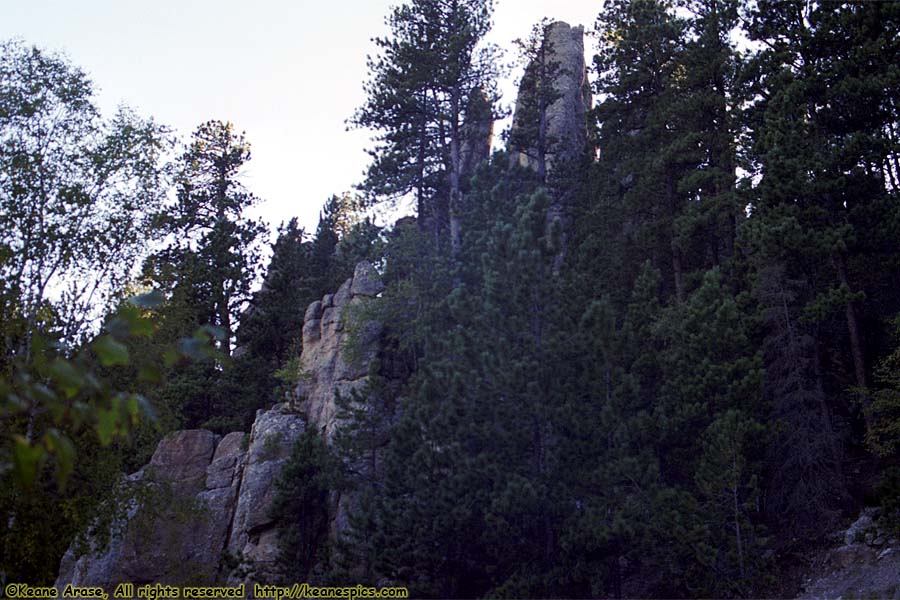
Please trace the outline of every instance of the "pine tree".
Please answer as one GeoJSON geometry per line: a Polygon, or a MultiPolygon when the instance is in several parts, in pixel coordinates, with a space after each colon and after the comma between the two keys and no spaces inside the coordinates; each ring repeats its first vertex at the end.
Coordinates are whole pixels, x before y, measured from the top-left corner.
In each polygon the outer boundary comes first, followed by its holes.
{"type": "Polygon", "coordinates": [[[548,133],[548,109],[561,96],[553,84],[560,73],[561,66],[554,58],[554,47],[548,34],[551,23],[549,19],[545,18],[533,26],[529,37],[524,40],[515,40],[525,72],[520,83],[514,123],[509,133],[508,146],[516,151],[524,153],[528,160],[534,162],[540,180],[545,182],[547,173],[547,158],[554,150],[559,141],[548,133]]]}
{"type": "Polygon", "coordinates": [[[318,584],[319,568],[328,561],[326,538],[328,534],[328,499],[331,492],[339,487],[339,467],[325,442],[318,435],[315,429],[309,428],[297,439],[276,483],[276,490],[268,514],[279,526],[278,553],[275,564],[281,583],[292,584],[299,580],[318,584]]]}
{"type": "Polygon", "coordinates": [[[147,258],[143,270],[143,283],[155,287],[167,297],[167,303],[157,311],[164,325],[153,335],[157,344],[180,343],[199,360],[172,361],[165,385],[154,392],[155,398],[180,420],[183,426],[198,427],[217,415],[226,419],[233,413],[221,405],[219,385],[224,363],[228,362],[244,304],[251,299],[250,290],[256,278],[259,256],[259,241],[266,228],[262,222],[251,220],[243,213],[258,200],[238,180],[241,168],[250,157],[249,146],[243,136],[235,133],[230,123],[210,121],[197,128],[189,146],[179,159],[175,203],[156,214],[157,221],[170,235],[167,245],[147,258]],[[211,344],[217,345],[218,357],[213,357],[211,344]]]}
{"type": "Polygon", "coordinates": [[[310,245],[302,228],[298,226],[297,218],[293,218],[280,226],[261,288],[254,295],[247,310],[243,312],[241,325],[237,332],[237,344],[246,353],[251,353],[265,359],[271,367],[279,367],[287,357],[288,352],[302,331],[302,309],[319,296],[319,287],[315,285],[310,265],[310,245]]]}
{"type": "Polygon", "coordinates": [[[765,367],[764,390],[769,407],[770,436],[766,459],[770,474],[767,481],[767,509],[782,527],[804,536],[815,536],[830,529],[848,498],[847,483],[843,473],[844,449],[835,426],[835,411],[828,398],[820,346],[816,339],[817,328],[802,318],[797,299],[809,295],[809,284],[801,279],[788,279],[783,266],[772,263],[757,272],[753,292],[764,333],[761,345],[765,367]]]}
{"type": "MultiPolygon", "coordinates": [[[[375,557],[375,570],[395,580],[408,582],[417,592],[430,595],[543,594],[553,590],[554,550],[561,517],[554,480],[560,459],[556,452],[555,407],[561,362],[551,359],[562,341],[557,333],[556,285],[549,275],[554,246],[543,225],[549,197],[536,189],[532,172],[506,177],[506,161],[500,160],[472,181],[473,212],[466,216],[464,250],[458,255],[457,280],[432,265],[400,266],[401,257],[389,253],[387,310],[407,312],[412,300],[420,304],[410,320],[391,318],[399,359],[416,370],[395,405],[395,420],[383,458],[383,488],[376,488],[373,513],[365,520],[368,525],[369,550],[356,553],[375,557]],[[409,284],[414,282],[420,293],[411,297],[409,284]]],[[[379,415],[382,423],[387,415],[369,401],[370,415],[379,415]]]]}
{"type": "MultiPolygon", "coordinates": [[[[897,7],[892,3],[828,3],[801,5],[762,3],[751,15],[750,36],[766,45],[753,64],[754,90],[762,99],[754,107],[753,126],[758,132],[751,152],[759,181],[752,206],[757,238],[769,241],[768,261],[776,256],[790,277],[810,282],[809,295],[799,299],[807,319],[823,324],[832,339],[840,340],[858,386],[865,389],[869,379],[867,340],[863,334],[868,308],[868,290],[884,289],[871,274],[882,272],[879,265],[885,258],[882,248],[894,210],[888,200],[891,152],[886,133],[894,122],[890,99],[899,77],[886,58],[900,56],[896,39],[885,32],[896,29],[897,7]],[[843,312],[843,327],[837,329],[834,317],[843,312]]],[[[868,400],[864,395],[862,414],[869,429],[868,400]]]]}
{"type": "Polygon", "coordinates": [[[375,39],[382,53],[378,58],[369,60],[370,80],[365,88],[367,101],[350,120],[352,124],[377,130],[376,147],[370,151],[373,161],[362,188],[377,198],[397,198],[410,193],[415,194],[420,225],[427,226],[436,235],[449,225],[451,250],[454,254],[459,251],[460,239],[459,225],[462,212],[461,185],[463,126],[473,90],[482,90],[493,105],[497,65],[493,46],[477,49],[490,27],[492,0],[412,0],[407,4],[394,8],[388,20],[392,37],[375,39]]]}
{"type": "Polygon", "coordinates": [[[740,409],[728,409],[719,415],[705,430],[702,437],[702,448],[694,475],[704,517],[715,526],[710,528],[709,539],[715,544],[716,552],[710,553],[709,574],[706,585],[720,593],[741,595],[752,592],[758,569],[763,564],[762,555],[765,539],[760,536],[760,527],[754,523],[753,516],[758,513],[760,491],[758,481],[760,467],[757,461],[761,456],[763,426],[740,409]]]}
{"type": "Polygon", "coordinates": [[[308,304],[322,295],[310,263],[310,242],[304,239],[304,231],[298,227],[296,218],[281,226],[261,288],[253,296],[246,310],[242,313],[240,326],[236,333],[236,346],[233,359],[219,374],[212,391],[215,398],[214,417],[203,426],[223,433],[235,430],[245,430],[251,426],[256,410],[280,401],[279,384],[276,374],[280,368],[301,352],[299,345],[303,322],[303,312],[308,304]]]}
{"type": "Polygon", "coordinates": [[[637,253],[637,265],[650,258],[663,273],[677,298],[684,298],[686,287],[684,257],[675,235],[675,222],[682,212],[683,198],[678,189],[678,183],[683,174],[698,158],[685,138],[683,128],[676,118],[680,100],[679,60],[684,50],[684,21],[672,14],[671,1],[641,0],[636,2],[611,2],[606,4],[597,21],[597,29],[602,32],[599,53],[594,60],[598,75],[596,93],[604,99],[596,110],[600,123],[600,152],[607,174],[607,193],[619,199],[630,229],[630,253],[637,253]]]}
{"type": "Polygon", "coordinates": [[[221,328],[225,335],[220,345],[223,354],[230,356],[233,338],[243,303],[249,300],[251,287],[257,274],[259,256],[258,241],[265,229],[262,222],[250,220],[244,212],[258,201],[238,180],[241,168],[250,158],[250,148],[243,135],[235,132],[232,124],[218,121],[203,123],[193,134],[191,144],[180,160],[177,201],[173,209],[160,216],[171,233],[177,236],[173,246],[181,253],[193,253],[195,262],[202,271],[199,276],[208,289],[211,312],[208,323],[221,328]]]}
{"type": "Polygon", "coordinates": [[[722,265],[733,252],[737,228],[743,212],[736,188],[737,144],[739,140],[742,106],[745,94],[739,82],[741,59],[730,38],[737,28],[739,5],[738,0],[686,0],[680,4],[691,12],[686,24],[686,44],[678,60],[680,73],[684,80],[680,83],[679,102],[675,107],[687,144],[697,147],[695,162],[680,178],[677,187],[685,198],[682,211],[676,222],[676,244],[686,256],[695,256],[697,265],[706,268],[722,265]]]}

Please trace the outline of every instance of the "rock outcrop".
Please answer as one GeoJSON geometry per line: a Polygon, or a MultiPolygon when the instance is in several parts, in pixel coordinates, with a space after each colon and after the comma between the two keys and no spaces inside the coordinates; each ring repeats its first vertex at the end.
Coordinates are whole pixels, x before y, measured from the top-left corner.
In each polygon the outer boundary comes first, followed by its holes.
{"type": "MultiPolygon", "coordinates": [[[[278,478],[296,440],[308,426],[315,427],[330,441],[339,425],[334,393],[349,394],[365,385],[370,366],[377,354],[382,325],[365,317],[365,303],[382,292],[383,284],[370,263],[360,263],[337,292],[311,304],[306,311],[303,330],[304,349],[300,359],[302,375],[295,401],[258,411],[250,433],[233,432],[222,437],[204,429],[171,432],[160,442],[149,464],[122,482],[123,496],[129,499],[112,524],[103,522],[104,532],[96,531],[87,539],[85,549],[74,543],[63,557],[56,585],[61,591],[67,584],[104,587],[110,594],[118,583],[188,585],[232,585],[247,581],[274,582],[274,563],[278,554],[278,527],[269,514],[278,478]],[[108,537],[110,542],[102,546],[99,540],[108,537]]],[[[328,508],[331,534],[337,537],[347,526],[347,512],[356,499],[334,493],[328,508]]]]}
{"type": "Polygon", "coordinates": [[[478,165],[489,159],[493,133],[493,118],[491,104],[482,89],[477,88],[472,91],[468,101],[465,118],[461,133],[462,143],[460,154],[460,175],[464,181],[473,174],[478,165]]]}
{"type": "MultiPolygon", "coordinates": [[[[548,146],[545,150],[545,166],[548,173],[552,171],[555,164],[565,162],[577,157],[585,151],[589,138],[587,114],[591,107],[592,100],[584,54],[583,26],[572,26],[558,20],[547,27],[544,35],[545,69],[549,74],[552,92],[544,117],[548,146]]],[[[513,122],[513,140],[517,129],[528,127],[533,128],[540,126],[540,114],[534,114],[541,102],[535,97],[540,87],[535,80],[538,70],[534,63],[526,66],[517,98],[513,122]]],[[[538,170],[537,146],[532,138],[528,147],[517,147],[511,143],[511,163],[538,170]]]]}
{"type": "Polygon", "coordinates": [[[129,503],[112,528],[123,533],[110,537],[109,543],[101,552],[96,537],[88,542],[93,551],[77,558],[74,546],[68,550],[61,561],[58,587],[70,583],[77,585],[99,585],[109,588],[120,582],[180,581],[188,579],[212,555],[216,566],[222,544],[211,531],[211,523],[195,501],[198,494],[206,491],[207,468],[213,459],[220,437],[206,430],[189,430],[171,433],[160,442],[149,464],[125,480],[122,492],[128,492],[129,503]],[[185,516],[190,519],[190,527],[178,526],[185,516]]]}
{"type": "MultiPolygon", "coordinates": [[[[336,397],[350,398],[354,391],[361,392],[368,381],[370,369],[376,359],[383,327],[381,323],[367,315],[365,306],[385,289],[380,277],[369,262],[361,262],[356,266],[353,277],[345,281],[335,294],[326,296],[310,305],[305,313],[303,331],[303,350],[300,362],[300,380],[295,390],[294,408],[331,443],[341,423],[336,397]]],[[[333,492],[329,503],[330,535],[334,540],[340,538],[349,526],[349,513],[358,501],[355,495],[333,492]]]]}
{"type": "Polygon", "coordinates": [[[884,529],[879,521],[880,508],[869,508],[863,510],[859,518],[844,531],[839,532],[833,537],[844,543],[822,555],[812,563],[814,572],[804,581],[801,598],[900,598],[900,539],[884,529]]]}
{"type": "MultiPolygon", "coordinates": [[[[276,483],[295,442],[306,427],[304,420],[290,409],[289,405],[285,403],[277,405],[268,411],[259,411],[252,427],[246,452],[242,454],[235,477],[238,488],[235,503],[222,505],[224,515],[231,514],[229,529],[224,547],[228,558],[235,561],[236,565],[221,565],[217,579],[227,578],[228,583],[232,584],[251,579],[258,581],[273,581],[274,575],[273,568],[278,552],[278,529],[268,513],[276,490],[276,483]]],[[[214,509],[214,505],[210,501],[209,506],[214,509]]],[[[223,518],[223,523],[229,519],[223,518]]]]}
{"type": "Polygon", "coordinates": [[[347,398],[355,390],[360,390],[367,380],[370,366],[377,353],[377,343],[382,330],[381,323],[366,317],[364,308],[368,300],[380,294],[384,287],[375,269],[368,262],[361,262],[356,267],[353,277],[345,281],[338,291],[310,304],[305,314],[303,329],[303,351],[300,362],[300,381],[296,388],[294,406],[297,412],[305,416],[309,423],[324,433],[326,440],[331,441],[338,425],[337,408],[335,401],[336,392],[347,398]]]}
{"type": "Polygon", "coordinates": [[[268,513],[278,476],[294,442],[305,427],[303,420],[282,403],[267,411],[259,411],[251,433],[234,432],[222,437],[205,430],[176,431],[165,437],[159,444],[150,463],[125,481],[123,488],[129,491],[130,505],[112,529],[119,531],[104,548],[98,548],[97,535],[88,542],[90,549],[78,557],[74,544],[63,556],[56,585],[61,590],[66,584],[100,586],[112,591],[121,582],[208,585],[242,581],[245,576],[265,580],[271,576],[271,567],[277,553],[277,533],[268,513]]]}
{"type": "Polygon", "coordinates": [[[553,272],[558,273],[565,257],[571,220],[567,205],[571,183],[564,183],[570,173],[560,173],[560,165],[570,165],[577,169],[581,164],[580,159],[587,151],[590,137],[587,116],[592,100],[584,55],[583,28],[558,21],[546,26],[538,55],[526,68],[519,88],[510,139],[510,164],[531,168],[543,178],[554,176],[552,200],[545,216],[547,232],[558,239],[558,249],[553,260],[553,272]]]}

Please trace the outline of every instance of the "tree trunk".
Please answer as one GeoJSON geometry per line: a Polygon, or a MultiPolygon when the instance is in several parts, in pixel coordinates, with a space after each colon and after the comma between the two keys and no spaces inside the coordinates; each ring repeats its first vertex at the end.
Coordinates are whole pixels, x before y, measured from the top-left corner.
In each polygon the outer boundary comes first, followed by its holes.
{"type": "MultiPolygon", "coordinates": [[[[840,481],[844,481],[842,457],[832,425],[831,411],[827,403],[827,397],[824,388],[821,353],[818,340],[816,340],[814,350],[814,359],[813,363],[815,382],[815,391],[818,401],[820,417],[822,425],[822,429],[828,437],[828,446],[837,475],[840,481]]],[[[837,490],[842,502],[846,499],[843,490],[837,490]]]]}
{"type": "Polygon", "coordinates": [[[449,208],[451,255],[454,259],[458,257],[461,246],[461,208],[460,175],[460,117],[461,95],[460,84],[455,84],[451,92],[451,102],[450,161],[450,189],[449,208]]]}
{"type": "Polygon", "coordinates": [[[670,244],[672,255],[672,263],[673,275],[676,298],[679,303],[684,302],[684,289],[682,275],[683,269],[681,251],[677,246],[675,238],[676,237],[675,222],[677,215],[677,202],[674,175],[670,170],[666,175],[666,191],[670,212],[670,244]]]}
{"type": "MultiPolygon", "coordinates": [[[[739,507],[737,482],[732,490],[735,530],[739,564],[739,570],[741,578],[745,578],[744,556],[742,534],[740,524],[740,512],[739,507]]],[[[736,481],[738,476],[737,459],[736,454],[733,457],[733,465],[736,481]]]]}
{"type": "MultiPolygon", "coordinates": [[[[864,356],[855,305],[853,301],[846,303],[845,312],[853,362],[857,384],[862,390],[863,415],[867,431],[871,431],[872,424],[871,419],[871,400],[867,395],[868,384],[864,356]]],[[[852,292],[848,280],[846,264],[846,260],[842,252],[838,252],[834,257],[838,272],[838,277],[840,284],[852,292]]]]}
{"type": "Polygon", "coordinates": [[[417,159],[417,181],[416,185],[417,197],[417,214],[420,230],[425,231],[430,227],[436,229],[434,223],[428,224],[428,215],[424,193],[424,187],[425,157],[427,140],[426,129],[427,94],[423,92],[422,96],[419,119],[419,145],[417,159]]]}

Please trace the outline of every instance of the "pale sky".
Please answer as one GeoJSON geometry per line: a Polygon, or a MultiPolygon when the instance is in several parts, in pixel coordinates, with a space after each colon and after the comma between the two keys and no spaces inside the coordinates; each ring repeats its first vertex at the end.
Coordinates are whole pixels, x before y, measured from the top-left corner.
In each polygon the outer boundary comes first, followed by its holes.
{"type": "MultiPolygon", "coordinates": [[[[362,84],[367,79],[366,55],[376,51],[369,38],[388,34],[383,20],[397,0],[151,0],[0,0],[0,40],[17,37],[48,50],[65,52],[73,63],[87,72],[98,90],[97,100],[106,117],[121,103],[174,129],[184,141],[199,124],[210,119],[231,120],[252,144],[252,157],[244,173],[244,184],[263,201],[256,211],[273,227],[296,215],[308,231],[314,231],[320,207],[329,196],[353,189],[368,163],[368,131],[346,131],[345,121],[363,101],[362,84]]],[[[490,40],[508,50],[507,61],[515,57],[510,41],[528,34],[532,25],[545,16],[592,28],[602,0],[498,0],[490,40]]],[[[515,81],[504,82],[504,103],[514,103],[515,81]]],[[[586,54],[592,55],[594,42],[586,38],[586,54]]]]}

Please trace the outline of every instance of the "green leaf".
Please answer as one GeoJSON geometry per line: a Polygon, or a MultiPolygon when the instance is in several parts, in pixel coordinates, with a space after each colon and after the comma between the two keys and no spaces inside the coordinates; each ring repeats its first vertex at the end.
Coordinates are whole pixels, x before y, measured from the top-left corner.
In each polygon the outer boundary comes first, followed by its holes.
{"type": "Polygon", "coordinates": [[[56,384],[59,389],[64,393],[65,397],[70,399],[77,395],[84,384],[84,377],[71,363],[63,359],[57,358],[51,364],[49,368],[49,374],[51,378],[56,384]]]}
{"type": "Polygon", "coordinates": [[[101,443],[104,446],[109,445],[118,433],[118,426],[119,416],[118,403],[114,403],[110,409],[101,409],[97,410],[97,423],[95,428],[101,443]]]}
{"type": "Polygon", "coordinates": [[[45,445],[49,451],[55,455],[58,467],[57,472],[57,484],[60,489],[65,488],[66,483],[74,469],[74,462],[76,451],[74,445],[67,435],[54,428],[49,430],[45,435],[45,445]]]}
{"type": "Polygon", "coordinates": [[[180,356],[179,352],[172,348],[167,348],[163,354],[164,364],[167,367],[171,367],[178,363],[180,356]]]}
{"type": "Polygon", "coordinates": [[[12,393],[5,394],[0,392],[0,397],[3,397],[3,402],[0,406],[0,414],[5,415],[9,415],[24,412],[28,409],[28,403],[16,394],[12,393]]]}
{"type": "Polygon", "coordinates": [[[131,424],[136,424],[141,412],[141,408],[137,394],[131,394],[122,398],[125,409],[125,412],[131,424]]]}
{"type": "Polygon", "coordinates": [[[128,350],[126,346],[109,335],[103,335],[95,340],[91,345],[101,362],[105,366],[124,365],[128,364],[129,358],[128,350]]]}
{"type": "Polygon", "coordinates": [[[104,327],[107,332],[120,339],[132,336],[147,337],[153,334],[154,328],[154,324],[153,320],[143,315],[141,309],[133,306],[125,306],[119,310],[115,318],[109,321],[104,327]]]}
{"type": "Polygon", "coordinates": [[[42,465],[46,458],[46,453],[43,447],[39,446],[32,446],[23,436],[15,435],[14,454],[14,474],[16,478],[22,485],[26,489],[30,489],[42,465]]]}
{"type": "Polygon", "coordinates": [[[137,400],[141,415],[154,422],[157,421],[157,414],[151,402],[142,394],[135,394],[135,399],[137,400]]]}
{"type": "Polygon", "coordinates": [[[51,407],[52,408],[59,403],[59,399],[56,393],[48,387],[42,383],[32,383],[30,390],[26,390],[26,393],[30,392],[31,396],[40,403],[51,407]]]}
{"type": "Polygon", "coordinates": [[[208,358],[212,352],[209,346],[209,341],[205,339],[195,337],[180,339],[178,345],[180,353],[184,356],[197,361],[202,361],[208,358]]]}
{"type": "Polygon", "coordinates": [[[154,365],[146,364],[140,366],[138,373],[138,380],[154,384],[160,383],[162,379],[162,375],[159,369],[154,365]]]}
{"type": "Polygon", "coordinates": [[[69,414],[76,429],[82,426],[85,422],[89,421],[93,413],[91,406],[84,402],[80,401],[75,401],[72,406],[69,414]]]}

